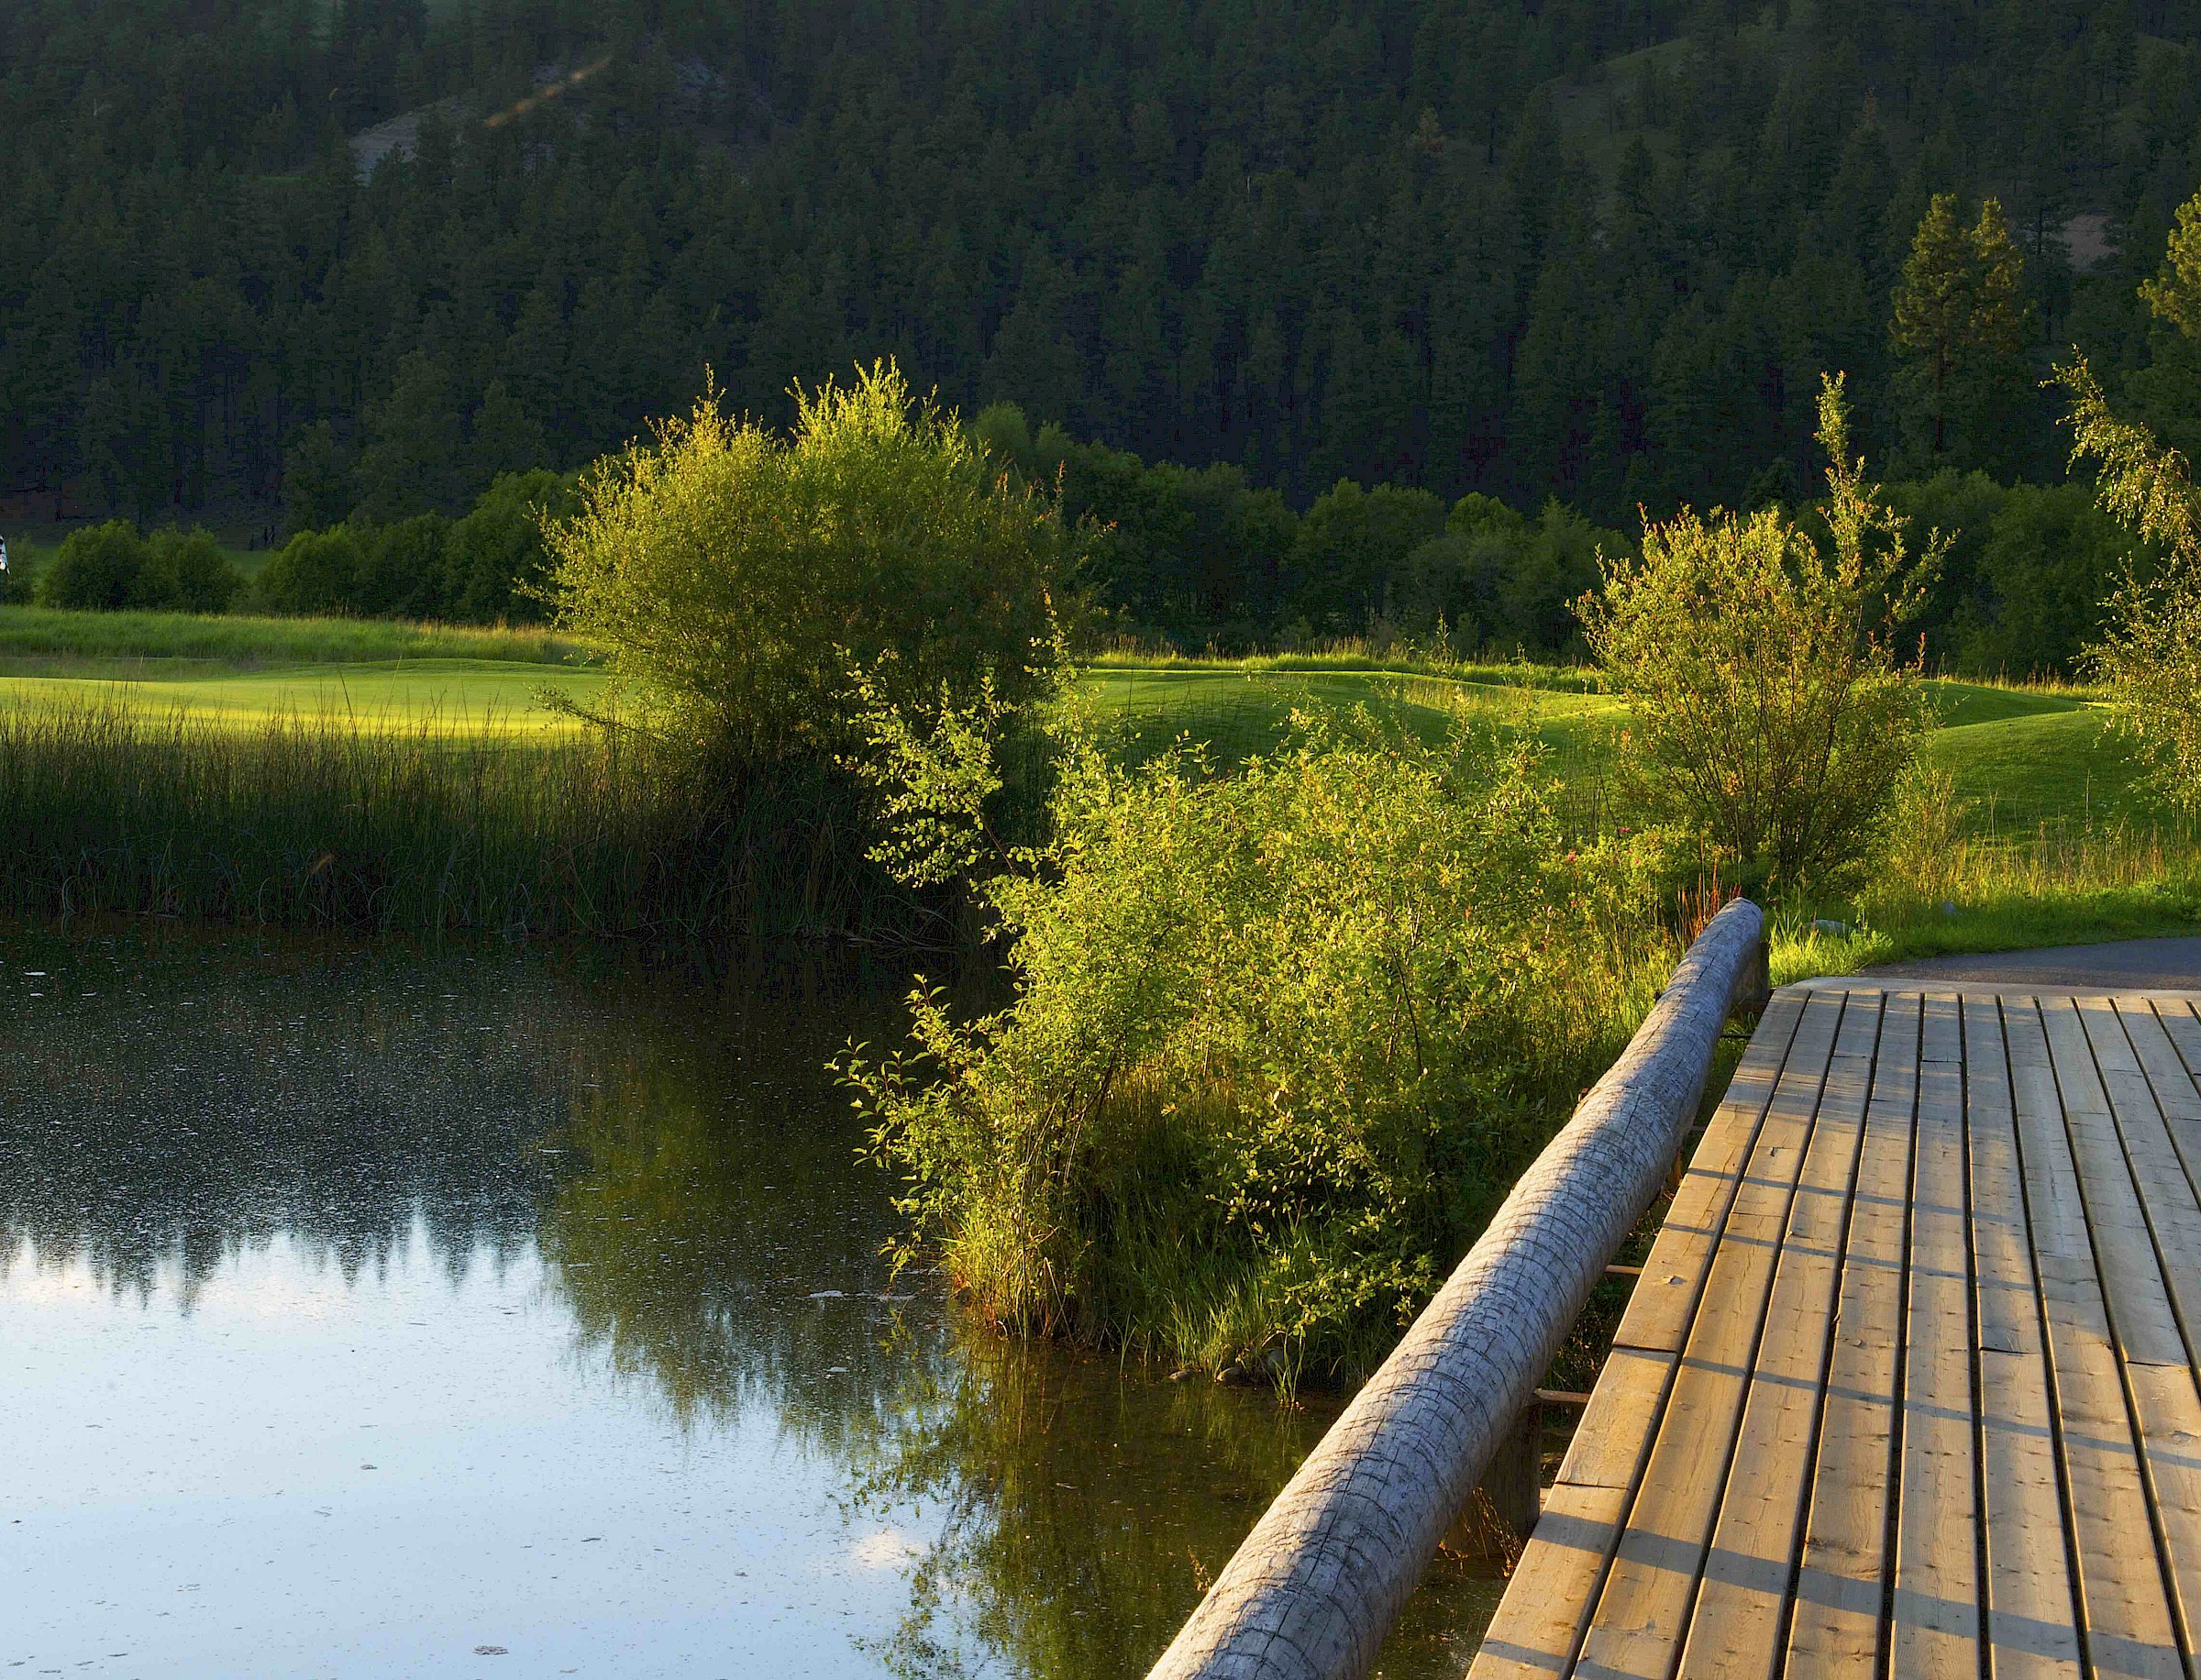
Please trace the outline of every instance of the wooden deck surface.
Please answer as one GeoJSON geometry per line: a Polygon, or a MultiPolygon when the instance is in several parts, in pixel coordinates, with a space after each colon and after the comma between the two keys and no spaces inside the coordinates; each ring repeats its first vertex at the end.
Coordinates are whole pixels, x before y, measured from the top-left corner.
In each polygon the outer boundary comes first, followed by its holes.
{"type": "Polygon", "coordinates": [[[1927,991],[1822,985],[1776,993],[1682,1183],[1545,1508],[1471,1672],[1474,1680],[1547,1676],[1910,1676],[2201,1675],[2201,992],[2083,997],[1976,987],[1927,991]]]}

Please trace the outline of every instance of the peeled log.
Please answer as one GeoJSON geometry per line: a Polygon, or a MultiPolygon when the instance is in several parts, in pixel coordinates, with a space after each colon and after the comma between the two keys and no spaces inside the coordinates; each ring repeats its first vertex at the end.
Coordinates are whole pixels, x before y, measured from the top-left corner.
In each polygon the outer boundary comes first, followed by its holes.
{"type": "Polygon", "coordinates": [[[1371,1670],[1386,1634],[1521,1409],[1528,1403],[1609,1262],[1665,1182],[1698,1106],[1720,1032],[1734,1006],[1764,1001],[1764,916],[1756,905],[1740,899],[1728,904],[1696,940],[1631,1043],[1519,1182],[1468,1254],[1265,1513],[1151,1673],[1154,1680],[1358,1680],[1371,1670]]]}

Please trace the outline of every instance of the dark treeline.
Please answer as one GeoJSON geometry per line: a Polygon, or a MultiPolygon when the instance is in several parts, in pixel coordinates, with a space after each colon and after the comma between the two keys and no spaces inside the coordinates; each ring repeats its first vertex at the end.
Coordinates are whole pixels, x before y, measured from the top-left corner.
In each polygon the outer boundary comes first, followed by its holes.
{"type": "Polygon", "coordinates": [[[1483,635],[1531,643],[1550,591],[1484,589],[1467,558],[1497,497],[1567,567],[1588,526],[1631,529],[1635,507],[1794,499],[1814,483],[1809,409],[1820,369],[1849,370],[1866,448],[1895,477],[2056,481],[2062,448],[2036,377],[2075,337],[2174,442],[2201,441],[2182,365],[2167,379],[2133,287],[2156,263],[2172,208],[2201,176],[2201,0],[1590,0],[1067,6],[848,0],[105,0],[0,3],[0,96],[13,148],[0,204],[0,492],[61,491],[83,512],[318,527],[462,514],[499,473],[572,469],[680,405],[712,367],[735,406],[781,418],[787,383],[881,353],[971,414],[998,402],[1142,459],[1219,466],[1302,513],[1340,479],[1385,485],[1342,522],[1401,523],[1446,546],[1413,574],[1293,590],[1296,537],[1249,594],[1199,558],[1136,558],[1189,572],[1114,602],[1180,636],[1474,607],[1483,635]],[[2000,196],[2022,267],[1995,380],[1943,381],[1930,329],[1895,321],[1894,295],[1915,233],[1937,192],[2000,196]]]}

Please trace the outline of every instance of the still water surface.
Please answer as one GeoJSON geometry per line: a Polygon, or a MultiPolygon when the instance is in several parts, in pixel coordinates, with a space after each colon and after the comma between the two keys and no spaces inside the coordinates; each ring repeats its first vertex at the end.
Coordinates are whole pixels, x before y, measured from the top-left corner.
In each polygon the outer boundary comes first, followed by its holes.
{"type": "MultiPolygon", "coordinates": [[[[935,1278],[888,1274],[891,1180],[858,1159],[859,1131],[823,1064],[845,1041],[894,1033],[893,991],[780,975],[722,990],[508,953],[440,954],[236,938],[61,937],[9,931],[0,947],[0,1675],[1015,1675],[1084,1680],[1143,1672],[1330,1414],[989,1338],[961,1321],[935,1278]]],[[[1499,1589],[1485,1576],[1441,1561],[1385,1658],[1393,1679],[1461,1673],[1499,1589]]]]}

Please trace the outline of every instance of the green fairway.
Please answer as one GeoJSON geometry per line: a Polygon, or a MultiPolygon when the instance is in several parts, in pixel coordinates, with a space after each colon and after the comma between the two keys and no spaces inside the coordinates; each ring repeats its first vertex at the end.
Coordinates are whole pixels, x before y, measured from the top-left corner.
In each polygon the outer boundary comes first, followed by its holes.
{"type": "Polygon", "coordinates": [[[0,675],[0,705],[125,702],[135,708],[161,713],[181,710],[197,717],[243,724],[290,717],[335,717],[374,726],[457,734],[564,732],[579,727],[570,717],[546,709],[541,695],[548,688],[585,700],[600,692],[605,678],[594,670],[490,659],[429,658],[311,664],[253,672],[207,669],[124,679],[107,676],[0,675]]]}
{"type": "Polygon", "coordinates": [[[2136,785],[2139,771],[2103,709],[2089,706],[1942,728],[1930,738],[1930,760],[1954,773],[1957,794],[1974,803],[1974,827],[1992,833],[2017,833],[2046,821],[2151,822],[2164,817],[2145,789],[2136,785]]]}
{"type": "MultiPolygon", "coordinates": [[[[0,705],[94,700],[249,725],[276,717],[335,716],[375,726],[556,735],[577,725],[541,704],[546,687],[587,700],[605,682],[585,647],[540,629],[473,629],[359,620],[206,617],[149,613],[93,613],[0,607],[0,705]]],[[[1459,716],[1533,737],[1548,751],[1550,769],[1585,801],[1600,801],[1612,728],[1625,710],[1581,671],[1491,668],[1441,678],[1311,658],[1229,662],[1107,660],[1086,669],[1087,691],[1124,757],[1144,758],[1182,738],[1206,747],[1221,766],[1276,748],[1296,711],[1367,713],[1433,741],[1459,716]]],[[[1927,685],[1942,721],[1930,746],[1930,761],[1952,770],[1974,832],[2017,836],[2043,823],[2159,821],[2105,712],[2081,692],[1937,680],[1927,685]]]]}
{"type": "MultiPolygon", "coordinates": [[[[1100,669],[1089,672],[1100,715],[1119,725],[1125,752],[1143,757],[1181,736],[1207,746],[1224,765],[1272,748],[1284,737],[1293,710],[1365,706],[1431,740],[1443,734],[1455,711],[1532,735],[1548,750],[1550,768],[1562,780],[1587,794],[1603,779],[1612,727],[1624,721],[1625,705],[1611,697],[1508,684],[1374,672],[1293,672],[1179,665],[1157,669],[1100,669]]],[[[1971,802],[1969,826],[1980,833],[2018,836],[2045,822],[2156,822],[2163,815],[2137,780],[2137,768],[2101,706],[2076,693],[1939,680],[1927,685],[1942,722],[1929,744],[1930,762],[1953,771],[1958,797],[1971,802]]]]}

